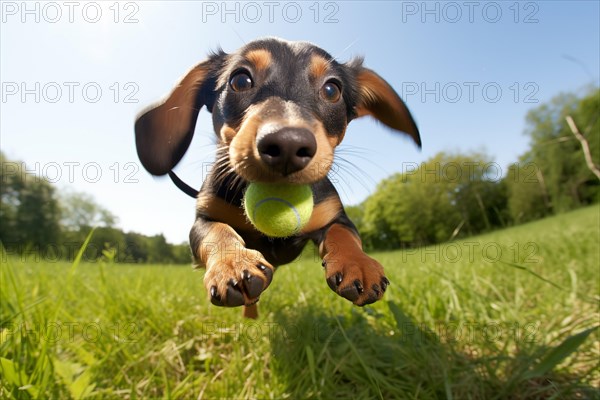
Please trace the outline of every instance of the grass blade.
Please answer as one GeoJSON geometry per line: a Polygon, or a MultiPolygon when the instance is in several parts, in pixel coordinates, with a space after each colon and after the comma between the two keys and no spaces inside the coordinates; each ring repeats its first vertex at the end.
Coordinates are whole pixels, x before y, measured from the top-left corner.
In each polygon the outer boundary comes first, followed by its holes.
{"type": "Polygon", "coordinates": [[[596,330],[600,326],[595,326],[574,335],[570,336],[557,346],[551,349],[540,361],[534,368],[524,374],[522,379],[525,380],[541,377],[550,371],[554,368],[569,355],[573,354],[592,332],[596,330]]]}
{"type": "Polygon", "coordinates": [[[316,387],[316,375],[315,371],[316,371],[314,355],[312,348],[308,345],[305,348],[308,364],[312,382],[314,387],[316,387]]]}
{"type": "Polygon", "coordinates": [[[498,261],[502,264],[504,264],[514,268],[525,271],[539,279],[551,285],[560,290],[565,291],[566,291],[566,289],[547,279],[538,274],[523,266],[515,263],[508,262],[501,260],[498,261]]]}
{"type": "Polygon", "coordinates": [[[70,280],[73,276],[78,266],[79,265],[83,255],[94,233],[96,228],[92,228],[84,242],[80,248],[71,266],[69,273],[69,278],[70,280]]]}

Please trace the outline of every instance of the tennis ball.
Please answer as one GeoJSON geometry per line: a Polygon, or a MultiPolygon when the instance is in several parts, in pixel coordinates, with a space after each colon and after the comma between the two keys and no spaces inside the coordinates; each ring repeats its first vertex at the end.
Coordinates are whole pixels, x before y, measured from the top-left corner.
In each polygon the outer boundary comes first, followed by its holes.
{"type": "Polygon", "coordinates": [[[270,237],[287,237],[297,234],[310,219],[313,208],[313,198],[312,191],[309,185],[278,184],[250,183],[246,190],[244,198],[244,207],[246,215],[252,224],[260,231],[270,237]]]}

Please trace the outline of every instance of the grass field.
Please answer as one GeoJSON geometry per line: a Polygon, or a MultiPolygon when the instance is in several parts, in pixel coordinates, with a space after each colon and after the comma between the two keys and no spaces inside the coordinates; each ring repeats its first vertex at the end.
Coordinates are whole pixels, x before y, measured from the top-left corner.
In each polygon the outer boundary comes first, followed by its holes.
{"type": "Polygon", "coordinates": [[[240,310],[211,306],[201,280],[203,272],[180,266],[119,265],[108,262],[69,264],[2,256],[1,295],[1,372],[0,397],[5,398],[259,398],[375,398],[388,399],[599,398],[600,240],[600,210],[597,206],[466,240],[424,249],[374,254],[384,265],[392,283],[382,301],[364,308],[355,307],[328,289],[320,263],[309,250],[299,261],[279,269],[270,288],[261,296],[259,320],[243,320],[240,310]]]}

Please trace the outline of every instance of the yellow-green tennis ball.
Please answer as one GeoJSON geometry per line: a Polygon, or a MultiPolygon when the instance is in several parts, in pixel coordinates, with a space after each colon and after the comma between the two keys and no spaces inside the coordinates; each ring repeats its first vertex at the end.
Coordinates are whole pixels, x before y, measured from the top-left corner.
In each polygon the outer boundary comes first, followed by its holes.
{"type": "Polygon", "coordinates": [[[313,194],[309,185],[278,184],[251,183],[246,190],[244,198],[244,207],[246,215],[252,224],[260,231],[270,237],[289,237],[299,233],[310,219],[313,208],[313,194]]]}

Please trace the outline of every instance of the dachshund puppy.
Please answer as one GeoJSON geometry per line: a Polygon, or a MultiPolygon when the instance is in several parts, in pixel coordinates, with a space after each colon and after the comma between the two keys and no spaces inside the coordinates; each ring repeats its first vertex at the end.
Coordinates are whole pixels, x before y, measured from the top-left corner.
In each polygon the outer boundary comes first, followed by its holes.
{"type": "Polygon", "coordinates": [[[251,42],[232,54],[218,51],[190,70],[165,99],[142,113],[135,123],[136,146],[141,163],[153,175],[170,175],[190,145],[199,112],[203,106],[211,113],[218,146],[215,164],[197,195],[196,218],[190,233],[190,245],[196,265],[206,267],[204,283],[213,305],[233,307],[245,305],[245,316],[256,317],[256,302],[271,282],[275,268],[295,259],[310,239],[318,246],[327,284],[339,295],[359,306],[373,303],[382,297],[389,282],[380,263],[364,253],[358,231],[345,213],[337,192],[327,175],[334,161],[334,151],[343,139],[348,124],[355,118],[370,115],[392,129],[408,135],[420,148],[421,142],[418,129],[406,106],[389,84],[372,70],[363,67],[361,58],[340,64],[329,54],[313,44],[267,38],[251,42]],[[245,217],[242,202],[245,188],[251,182],[311,184],[315,206],[310,220],[299,234],[287,238],[270,238],[256,230],[245,217]]]}

